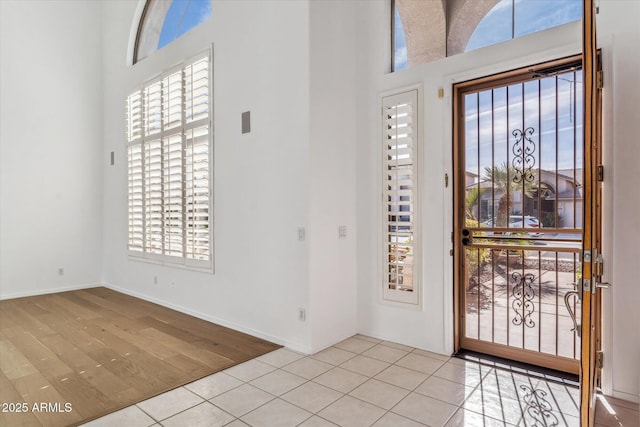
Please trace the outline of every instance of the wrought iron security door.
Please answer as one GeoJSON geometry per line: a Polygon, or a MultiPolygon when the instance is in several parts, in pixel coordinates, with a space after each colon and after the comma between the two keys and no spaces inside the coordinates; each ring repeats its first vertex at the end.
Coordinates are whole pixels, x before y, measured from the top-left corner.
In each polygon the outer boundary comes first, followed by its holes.
{"type": "Polygon", "coordinates": [[[578,294],[572,292],[580,275],[582,240],[583,199],[583,153],[582,74],[579,57],[507,73],[500,76],[455,85],[456,147],[454,151],[456,166],[456,243],[457,341],[459,347],[578,374],[580,354],[580,337],[577,331],[581,308],[578,294]]]}

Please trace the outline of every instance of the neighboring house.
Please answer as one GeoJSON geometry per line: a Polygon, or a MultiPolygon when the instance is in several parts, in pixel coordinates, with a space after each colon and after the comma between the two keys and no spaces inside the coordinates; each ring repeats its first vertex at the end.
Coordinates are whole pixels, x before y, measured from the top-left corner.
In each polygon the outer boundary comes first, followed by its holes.
{"type": "MultiPolygon", "coordinates": [[[[581,187],[582,169],[575,169],[575,179],[572,170],[559,170],[557,174],[552,171],[537,169],[530,196],[523,196],[523,191],[514,191],[510,192],[511,205],[510,214],[521,214],[533,216],[541,219],[544,227],[579,228],[582,224],[582,196],[581,187]]],[[[475,188],[479,188],[481,193],[477,203],[471,210],[480,222],[487,221],[497,213],[499,200],[504,196],[504,191],[493,186],[491,181],[485,180],[477,181],[478,174],[467,171],[465,175],[467,192],[475,188]]]]}

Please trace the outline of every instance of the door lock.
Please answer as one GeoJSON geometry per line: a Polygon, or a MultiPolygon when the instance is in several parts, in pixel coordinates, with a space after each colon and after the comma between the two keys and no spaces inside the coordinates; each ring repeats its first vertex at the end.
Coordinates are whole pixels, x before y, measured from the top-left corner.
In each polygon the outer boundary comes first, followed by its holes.
{"type": "Polygon", "coordinates": [[[463,237],[462,238],[462,243],[465,247],[466,246],[470,245],[473,241],[473,236],[470,230],[465,228],[464,230],[463,228],[461,233],[463,237]]]}

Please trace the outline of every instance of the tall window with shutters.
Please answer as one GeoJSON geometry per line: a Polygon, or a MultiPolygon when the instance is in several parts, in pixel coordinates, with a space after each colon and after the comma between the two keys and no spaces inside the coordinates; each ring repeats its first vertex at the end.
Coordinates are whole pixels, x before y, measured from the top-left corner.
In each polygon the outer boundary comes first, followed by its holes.
{"type": "Polygon", "coordinates": [[[418,121],[418,89],[382,97],[382,118],[383,130],[382,134],[383,180],[382,208],[383,228],[383,299],[418,305],[417,266],[418,254],[417,211],[418,207],[417,196],[418,169],[417,164],[419,144],[418,121]]]}
{"type": "Polygon", "coordinates": [[[128,178],[128,247],[130,256],[164,263],[177,264],[195,268],[212,269],[212,207],[211,162],[210,53],[207,53],[147,83],[129,95],[127,100],[128,178]]]}

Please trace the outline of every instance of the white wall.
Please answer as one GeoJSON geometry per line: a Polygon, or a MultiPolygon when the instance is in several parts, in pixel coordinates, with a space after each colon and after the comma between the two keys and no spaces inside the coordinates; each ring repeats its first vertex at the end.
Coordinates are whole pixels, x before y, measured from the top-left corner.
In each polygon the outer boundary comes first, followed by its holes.
{"type": "MultiPolygon", "coordinates": [[[[357,191],[358,327],[360,332],[449,355],[453,350],[453,265],[450,257],[453,201],[452,188],[445,189],[443,180],[445,172],[452,176],[451,93],[452,83],[578,53],[581,49],[580,24],[574,23],[493,46],[389,74],[388,1],[379,0],[358,3],[357,66],[358,127],[357,166],[357,191]],[[380,176],[378,170],[379,119],[378,100],[379,94],[417,84],[424,87],[422,181],[423,265],[421,309],[417,310],[400,308],[381,301],[379,269],[379,220],[377,216],[380,176]],[[445,89],[445,99],[438,99],[437,93],[439,86],[445,89]]],[[[605,190],[607,199],[605,237],[610,243],[605,257],[613,259],[611,278],[614,286],[605,305],[605,337],[609,336],[605,359],[609,387],[604,391],[637,402],[640,370],[640,346],[638,310],[640,292],[630,255],[638,252],[639,183],[634,165],[640,157],[634,138],[640,131],[637,119],[638,91],[637,87],[638,63],[637,47],[640,40],[636,24],[639,15],[637,2],[611,0],[600,4],[599,37],[609,42],[609,48],[603,46],[605,57],[609,57],[605,70],[612,82],[605,94],[609,107],[604,114],[605,125],[609,125],[605,138],[610,147],[606,167],[611,179],[605,190]]]]}
{"type": "Polygon", "coordinates": [[[354,2],[317,1],[310,2],[310,62],[311,66],[310,85],[311,108],[310,113],[309,192],[309,252],[310,317],[312,321],[312,339],[314,352],[357,333],[356,245],[355,215],[356,211],[355,164],[356,155],[355,32],[356,7],[354,2]],[[338,226],[346,226],[346,238],[339,239],[338,226]]]}
{"type": "Polygon", "coordinates": [[[0,298],[8,298],[94,285],[101,281],[102,237],[102,130],[102,51],[100,5],[96,2],[58,1],[4,1],[0,2],[0,187],[0,298]],[[58,268],[64,268],[64,275],[58,275],[58,268]]]}
{"type": "Polygon", "coordinates": [[[105,168],[105,277],[110,286],[304,351],[314,352],[356,333],[355,226],[355,116],[354,3],[291,1],[213,2],[212,19],[134,66],[125,66],[127,41],[136,3],[112,1],[104,5],[104,93],[104,153],[116,152],[116,166],[105,168]],[[148,264],[126,259],[126,154],[124,101],[130,89],[158,72],[214,44],[214,168],[215,274],[210,274],[148,264]],[[240,131],[240,114],[250,109],[253,132],[243,136],[240,131]],[[338,225],[347,226],[347,239],[338,239],[338,225]],[[306,228],[305,241],[297,241],[298,227],[306,228]],[[298,320],[299,309],[307,311],[306,322],[298,320]]]}
{"type": "Polygon", "coordinates": [[[604,309],[605,392],[627,400],[640,401],[640,284],[638,280],[637,263],[633,257],[640,252],[640,179],[637,169],[640,158],[640,145],[637,140],[640,133],[638,106],[640,102],[640,90],[637,85],[640,74],[640,57],[638,47],[640,43],[640,27],[636,24],[640,18],[640,2],[616,1],[601,2],[597,23],[600,46],[603,52],[603,63],[605,82],[603,93],[603,116],[605,181],[603,189],[604,203],[604,228],[603,237],[605,248],[604,280],[612,282],[612,289],[603,291],[604,309]]]}
{"type": "Polygon", "coordinates": [[[213,2],[212,19],[130,68],[125,63],[129,33],[136,2],[112,2],[104,3],[105,71],[104,153],[116,151],[117,165],[105,169],[105,275],[108,283],[115,288],[305,351],[311,351],[310,322],[298,321],[298,308],[309,310],[309,241],[297,241],[297,227],[308,227],[309,147],[309,7],[306,1],[273,1],[213,2]],[[126,154],[124,100],[134,86],[164,69],[212,45],[214,52],[214,192],[215,274],[210,274],[154,265],[126,259],[126,154]],[[241,113],[251,110],[251,134],[240,134],[241,113]]]}

